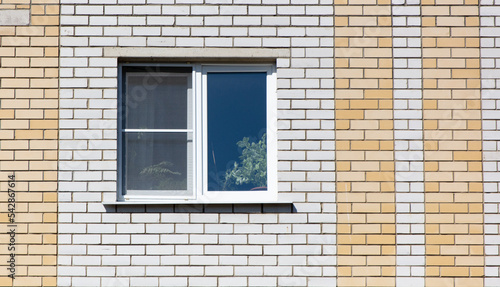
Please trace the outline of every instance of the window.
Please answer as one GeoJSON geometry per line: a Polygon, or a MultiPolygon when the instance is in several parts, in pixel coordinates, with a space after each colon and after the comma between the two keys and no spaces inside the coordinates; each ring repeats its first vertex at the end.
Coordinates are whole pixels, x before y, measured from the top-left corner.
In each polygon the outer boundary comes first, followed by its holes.
{"type": "Polygon", "coordinates": [[[271,202],[277,199],[276,156],[276,107],[274,66],[268,65],[153,65],[121,64],[120,71],[119,129],[119,184],[118,200],[126,201],[204,202],[271,202]]]}

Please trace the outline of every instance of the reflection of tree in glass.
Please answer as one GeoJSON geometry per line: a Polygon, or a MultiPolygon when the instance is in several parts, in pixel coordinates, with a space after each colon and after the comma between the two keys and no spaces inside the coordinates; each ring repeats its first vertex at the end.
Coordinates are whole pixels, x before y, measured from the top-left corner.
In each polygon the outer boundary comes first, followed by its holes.
{"type": "Polygon", "coordinates": [[[240,157],[240,163],[234,163],[234,168],[226,170],[225,179],[223,186],[223,190],[226,190],[235,185],[251,184],[255,187],[267,187],[267,169],[266,134],[264,133],[261,139],[257,142],[250,143],[248,137],[244,137],[242,140],[237,142],[237,146],[242,149],[242,153],[240,157]]]}
{"type": "Polygon", "coordinates": [[[162,161],[160,163],[143,168],[139,175],[147,177],[153,182],[157,184],[154,189],[165,190],[186,190],[186,179],[181,177],[182,174],[180,172],[174,171],[171,168],[175,165],[168,161],[162,161]]]}

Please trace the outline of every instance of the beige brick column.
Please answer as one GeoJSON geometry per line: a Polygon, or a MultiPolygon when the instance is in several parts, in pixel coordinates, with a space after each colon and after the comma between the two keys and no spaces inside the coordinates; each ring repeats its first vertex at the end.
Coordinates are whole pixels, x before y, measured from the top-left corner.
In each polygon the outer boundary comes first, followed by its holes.
{"type": "Polygon", "coordinates": [[[57,218],[57,154],[58,120],[58,80],[59,6],[57,0],[17,0],[4,2],[0,6],[0,12],[3,16],[0,22],[0,185],[0,286],[56,286],[57,218]],[[15,222],[9,222],[8,201],[8,175],[15,175],[15,201],[15,222]],[[8,277],[7,262],[10,258],[10,253],[15,253],[15,281],[8,277]],[[10,237],[7,233],[11,228],[15,228],[15,250],[8,251],[10,237]]]}
{"type": "Polygon", "coordinates": [[[335,17],[336,136],[338,231],[338,286],[395,286],[395,214],[393,122],[391,1],[384,0],[374,1],[336,0],[335,5],[335,17]]]}
{"type": "Polygon", "coordinates": [[[422,5],[423,84],[424,114],[425,205],[426,223],[426,286],[482,286],[484,269],[483,244],[483,205],[482,183],[481,120],[479,52],[479,35],[478,0],[423,0],[422,5]]]}

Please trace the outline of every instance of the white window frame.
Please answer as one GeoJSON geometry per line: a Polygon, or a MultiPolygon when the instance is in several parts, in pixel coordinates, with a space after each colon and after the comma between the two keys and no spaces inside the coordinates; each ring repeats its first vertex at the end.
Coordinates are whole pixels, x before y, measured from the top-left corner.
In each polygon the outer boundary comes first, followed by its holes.
{"type": "MultiPolygon", "coordinates": [[[[125,180],[121,162],[125,156],[121,151],[121,129],[119,133],[119,147],[118,152],[119,160],[117,201],[126,202],[163,203],[167,204],[226,203],[269,203],[278,202],[277,155],[277,119],[276,70],[274,65],[270,64],[159,64],[155,65],[144,63],[140,64],[120,64],[119,81],[123,81],[122,67],[127,66],[143,67],[148,66],[183,67],[192,67],[192,87],[193,103],[192,107],[194,128],[193,151],[193,179],[192,186],[195,194],[191,197],[182,197],[155,195],[125,195],[123,181],[125,180]],[[266,110],[266,126],[267,164],[267,190],[243,191],[208,191],[207,160],[207,76],[211,72],[265,72],[267,89],[266,110]]],[[[123,97],[120,83],[119,96],[123,97]]],[[[122,120],[119,116],[118,121],[122,120]]]]}

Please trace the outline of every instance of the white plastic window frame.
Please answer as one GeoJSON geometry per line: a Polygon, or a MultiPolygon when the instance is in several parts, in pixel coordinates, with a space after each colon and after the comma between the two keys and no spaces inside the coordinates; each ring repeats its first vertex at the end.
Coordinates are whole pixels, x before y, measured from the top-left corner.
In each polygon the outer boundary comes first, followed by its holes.
{"type": "MultiPolygon", "coordinates": [[[[193,151],[193,185],[194,193],[192,197],[181,197],[154,195],[127,195],[123,187],[124,173],[119,163],[117,198],[117,202],[180,204],[215,203],[269,203],[278,202],[277,155],[277,117],[276,70],[274,65],[270,64],[155,64],[159,66],[172,67],[192,67],[192,93],[194,97],[193,112],[194,128],[193,151]],[[267,190],[243,191],[208,191],[207,162],[207,101],[207,75],[211,72],[266,72],[266,89],[266,107],[267,159],[267,190]]],[[[144,67],[153,65],[147,63],[137,64],[120,64],[119,80],[123,82],[122,66],[128,66],[144,67]]],[[[118,156],[122,158],[118,161],[123,163],[124,154],[120,151],[122,142],[119,140],[118,156]]],[[[118,95],[122,97],[120,90],[118,95]]],[[[122,121],[119,115],[118,121],[122,121]]]]}

